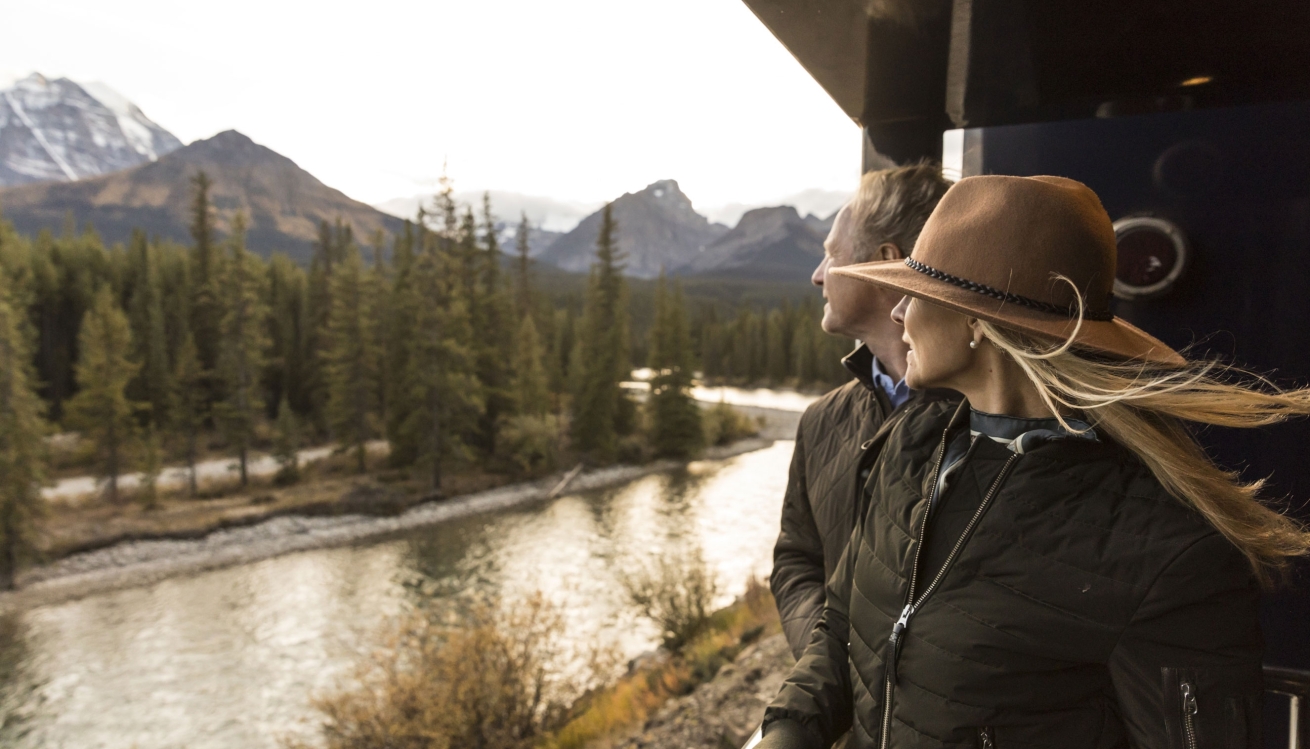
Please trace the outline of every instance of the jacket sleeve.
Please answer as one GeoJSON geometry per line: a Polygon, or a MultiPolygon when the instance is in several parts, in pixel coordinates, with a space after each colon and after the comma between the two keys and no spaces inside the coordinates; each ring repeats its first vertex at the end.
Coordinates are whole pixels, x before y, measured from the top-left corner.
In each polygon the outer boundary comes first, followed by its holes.
{"type": "Polygon", "coordinates": [[[790,736],[800,735],[808,739],[803,743],[776,743],[777,749],[811,749],[828,746],[851,727],[853,715],[849,662],[849,639],[848,598],[853,567],[852,550],[860,545],[851,543],[843,554],[827,587],[826,603],[819,623],[813,630],[807,646],[774,700],[766,710],[764,721],[766,739],[771,734],[775,723],[792,723],[805,730],[797,733],[791,725],[778,732],[790,736]]]}
{"type": "Polygon", "coordinates": [[[807,490],[805,430],[807,412],[802,418],[797,434],[782,511],[780,533],[775,545],[773,569],[770,578],[770,586],[776,602],[785,635],[794,657],[799,658],[810,640],[810,636],[823,611],[825,574],[823,543],[813,515],[807,490]]]}
{"type": "Polygon", "coordinates": [[[1258,622],[1259,589],[1245,557],[1224,537],[1214,533],[1192,544],[1169,564],[1153,583],[1111,655],[1108,666],[1123,724],[1134,749],[1207,749],[1211,747],[1245,747],[1259,749],[1261,745],[1262,645],[1258,622]]]}

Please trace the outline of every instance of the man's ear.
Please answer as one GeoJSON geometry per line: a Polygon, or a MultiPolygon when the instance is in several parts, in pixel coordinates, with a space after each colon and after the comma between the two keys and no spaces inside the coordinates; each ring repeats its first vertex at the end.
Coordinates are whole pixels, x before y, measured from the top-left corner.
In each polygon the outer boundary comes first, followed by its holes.
{"type": "Polygon", "coordinates": [[[905,257],[898,246],[894,243],[886,242],[879,245],[876,249],[874,254],[876,260],[882,261],[899,260],[905,257]]]}

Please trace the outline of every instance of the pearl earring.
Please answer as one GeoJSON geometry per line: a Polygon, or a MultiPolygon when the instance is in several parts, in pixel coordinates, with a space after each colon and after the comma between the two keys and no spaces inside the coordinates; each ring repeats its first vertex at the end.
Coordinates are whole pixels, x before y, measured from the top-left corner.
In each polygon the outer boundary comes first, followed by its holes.
{"type": "Polygon", "coordinates": [[[972,339],[969,343],[969,347],[976,350],[978,347],[978,341],[972,339]]]}

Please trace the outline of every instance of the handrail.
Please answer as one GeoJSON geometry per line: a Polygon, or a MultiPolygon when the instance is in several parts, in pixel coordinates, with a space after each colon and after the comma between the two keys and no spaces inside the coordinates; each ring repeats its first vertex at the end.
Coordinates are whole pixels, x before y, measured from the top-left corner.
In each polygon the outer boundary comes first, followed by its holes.
{"type": "Polygon", "coordinates": [[[1265,692],[1287,697],[1289,701],[1288,738],[1288,749],[1310,749],[1310,720],[1303,719],[1302,712],[1303,705],[1310,704],[1310,671],[1273,666],[1264,666],[1265,692]]]}

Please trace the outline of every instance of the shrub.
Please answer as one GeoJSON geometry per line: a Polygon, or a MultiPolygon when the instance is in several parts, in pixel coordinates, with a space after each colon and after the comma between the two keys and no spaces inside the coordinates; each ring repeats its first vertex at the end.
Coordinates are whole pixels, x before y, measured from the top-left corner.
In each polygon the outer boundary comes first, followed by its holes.
{"type": "Polygon", "coordinates": [[[554,469],[557,463],[560,427],[558,418],[552,415],[523,415],[510,416],[504,423],[498,441],[507,456],[522,472],[548,471],[554,469]]]}
{"type": "Polygon", "coordinates": [[[315,707],[326,718],[320,727],[326,749],[444,749],[470,747],[489,749],[529,749],[547,732],[563,724],[569,707],[595,679],[593,674],[562,668],[564,624],[556,609],[537,594],[501,615],[493,606],[478,606],[456,626],[444,626],[432,613],[418,612],[406,617],[386,635],[383,646],[360,664],[357,687],[315,700],[315,707]]]}
{"type": "Polygon", "coordinates": [[[721,401],[705,410],[702,421],[705,434],[705,444],[712,446],[720,446],[729,444],[740,439],[757,435],[760,430],[760,422],[752,419],[726,403],[721,401]]]}
{"type": "Polygon", "coordinates": [[[705,562],[700,549],[696,548],[685,554],[666,554],[647,567],[622,574],[621,580],[630,598],[643,614],[659,627],[664,646],[676,652],[702,632],[710,621],[713,603],[719,592],[716,578],[705,562]]]}

